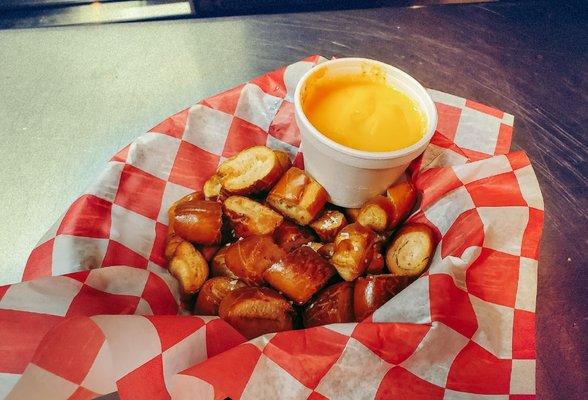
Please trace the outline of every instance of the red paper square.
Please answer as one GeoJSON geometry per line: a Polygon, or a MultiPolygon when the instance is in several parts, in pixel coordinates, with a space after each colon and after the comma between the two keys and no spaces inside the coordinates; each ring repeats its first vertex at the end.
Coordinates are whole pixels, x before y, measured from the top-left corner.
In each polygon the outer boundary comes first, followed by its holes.
{"type": "Polygon", "coordinates": [[[63,317],[51,315],[5,309],[0,309],[0,346],[0,369],[3,373],[22,374],[37,349],[39,342],[43,339],[47,332],[63,319],[63,317]]]}
{"type": "Polygon", "coordinates": [[[110,240],[107,248],[106,254],[102,262],[102,267],[122,265],[146,269],[148,264],[148,260],[139,254],[133,251],[127,247],[113,240],[110,240]]]}
{"type": "Polygon", "coordinates": [[[461,351],[457,356],[452,365],[449,372],[446,385],[447,389],[472,393],[487,394],[509,394],[510,390],[510,380],[512,364],[511,360],[499,359],[489,352],[474,342],[470,341],[461,351]]]}
{"type": "Polygon", "coordinates": [[[131,165],[125,165],[122,172],[118,189],[114,203],[154,220],[157,218],[165,186],[165,181],[143,171],[131,165]]]}
{"type": "Polygon", "coordinates": [[[166,119],[151,129],[150,132],[155,132],[168,135],[177,138],[181,138],[183,135],[185,129],[189,111],[188,108],[181,111],[166,119]]]}
{"type": "Polygon", "coordinates": [[[500,125],[496,146],[494,153],[495,155],[502,154],[506,154],[510,149],[513,133],[513,127],[502,123],[500,125]]]}
{"type": "Polygon", "coordinates": [[[519,265],[520,261],[519,257],[493,250],[484,248],[479,256],[469,268],[466,273],[466,281],[468,292],[486,301],[510,307],[514,307],[516,299],[519,275],[519,265]]]}
{"type": "Polygon", "coordinates": [[[341,355],[349,338],[326,328],[318,327],[307,331],[290,331],[278,333],[273,337],[263,351],[265,355],[274,361],[295,378],[310,389],[315,388],[324,375],[333,365],[341,355]]]}
{"type": "Polygon", "coordinates": [[[258,145],[266,145],[267,139],[267,133],[263,129],[240,118],[234,117],[229,130],[223,152],[223,157],[230,157],[247,148],[258,145]]]}
{"type": "Polygon", "coordinates": [[[524,152],[520,151],[516,152],[514,152],[506,154],[506,155],[511,165],[512,170],[516,170],[527,166],[530,165],[530,161],[528,157],[524,152]]]}
{"type": "Polygon", "coordinates": [[[169,287],[161,277],[153,273],[150,273],[141,296],[149,305],[155,315],[177,315],[178,307],[176,300],[170,291],[169,287]]]}
{"type": "Polygon", "coordinates": [[[22,280],[25,281],[35,279],[39,277],[52,275],[52,258],[54,239],[53,238],[33,249],[27,261],[23,274],[22,280]]]}
{"type": "Polygon", "coordinates": [[[152,400],[169,399],[170,397],[165,385],[163,374],[163,363],[161,354],[156,356],[138,368],[129,373],[117,381],[117,387],[120,398],[129,398],[147,400],[152,400]]]}
{"type": "Polygon", "coordinates": [[[421,400],[428,400],[443,399],[445,389],[420,378],[405,369],[398,366],[390,369],[383,378],[375,397],[376,400],[400,399],[421,400]]]}
{"type": "Polygon", "coordinates": [[[173,167],[168,181],[196,190],[200,190],[207,179],[215,173],[219,160],[219,156],[208,152],[186,141],[182,141],[179,147],[173,167]]]}
{"type": "Polygon", "coordinates": [[[162,352],[167,350],[204,326],[204,323],[202,319],[190,316],[167,316],[156,315],[147,317],[157,330],[161,343],[162,352]]]}
{"type": "Polygon", "coordinates": [[[429,277],[429,285],[431,316],[432,320],[441,322],[465,336],[471,338],[478,328],[477,319],[472,305],[466,292],[456,287],[453,280],[449,275],[443,274],[431,274],[429,277]]]}
{"type": "Polygon", "coordinates": [[[421,195],[421,204],[420,208],[423,209],[428,207],[444,195],[457,188],[463,185],[455,173],[452,168],[433,168],[427,170],[420,174],[418,176],[413,182],[415,186],[421,195]]]}
{"type": "Polygon", "coordinates": [[[155,229],[156,234],[154,244],[150,256],[150,260],[160,266],[165,268],[168,262],[165,256],[165,249],[167,241],[168,233],[168,226],[158,222],[157,221],[155,229]]]}
{"type": "Polygon", "coordinates": [[[202,101],[201,104],[213,109],[232,115],[234,114],[240,97],[242,88],[243,88],[244,84],[238,86],[216,95],[208,98],[202,101]]]}
{"type": "Polygon", "coordinates": [[[396,323],[372,323],[364,322],[357,325],[351,336],[356,339],[370,349],[381,358],[391,364],[399,364],[409,357],[415,350],[430,329],[429,325],[408,324],[396,323]]]}
{"type": "Polygon", "coordinates": [[[329,400],[328,398],[314,391],[307,397],[307,399],[305,400],[329,400]]]}
{"type": "Polygon", "coordinates": [[[535,314],[531,312],[522,310],[514,309],[513,334],[513,338],[512,359],[535,359],[536,355],[535,330],[536,330],[535,321],[535,314]]]}
{"type": "Polygon", "coordinates": [[[501,111],[492,107],[470,100],[466,100],[466,107],[468,107],[495,117],[502,119],[504,115],[505,114],[501,111]]]}
{"type": "Polygon", "coordinates": [[[92,195],[83,195],[76,200],[69,208],[65,214],[56,234],[61,234],[97,238],[109,238],[111,223],[111,215],[112,203],[92,195]]]}
{"type": "Polygon", "coordinates": [[[266,93],[278,97],[286,97],[287,89],[283,79],[285,68],[281,68],[268,73],[267,73],[250,81],[250,83],[256,84],[258,86],[266,93]]]}
{"type": "Polygon", "coordinates": [[[37,365],[76,384],[81,384],[93,364],[96,357],[105,340],[102,330],[88,317],[74,317],[66,320],[54,328],[51,333],[42,340],[32,361],[37,365]]]}
{"type": "Polygon", "coordinates": [[[274,137],[293,146],[298,147],[300,146],[301,138],[298,126],[295,122],[294,116],[295,108],[291,102],[283,101],[269,128],[269,134],[274,137]]]}
{"type": "Polygon", "coordinates": [[[304,162],[303,153],[299,151],[296,155],[293,161],[293,166],[298,168],[300,169],[304,169],[304,162]]]}
{"type": "Polygon", "coordinates": [[[139,301],[139,297],[124,295],[107,293],[93,288],[84,284],[70,305],[66,316],[70,317],[83,315],[88,316],[104,314],[134,314],[139,301]]]}
{"type": "Polygon", "coordinates": [[[461,257],[466,249],[473,246],[482,247],[484,239],[484,225],[478,213],[477,209],[471,209],[458,216],[457,218],[445,234],[441,243],[441,258],[449,256],[461,257]]]}
{"type": "Polygon", "coordinates": [[[461,114],[461,108],[456,107],[448,105],[441,103],[435,103],[437,109],[438,115],[438,121],[437,125],[436,130],[442,134],[448,139],[453,140],[455,136],[461,114]]]}
{"type": "Polygon", "coordinates": [[[544,211],[533,208],[529,208],[529,220],[526,228],[524,232],[521,248],[521,256],[538,260],[540,248],[540,242],[544,216],[544,211]]]}
{"type": "Polygon", "coordinates": [[[527,204],[520,190],[517,178],[513,172],[509,172],[500,174],[481,179],[467,184],[465,186],[470,194],[474,203],[478,207],[516,206],[526,206],[527,204]]]}
{"type": "Polygon", "coordinates": [[[228,397],[236,399],[240,398],[247,383],[261,355],[261,351],[254,345],[246,343],[229,350],[221,353],[183,372],[184,374],[197,377],[209,383],[214,386],[216,398],[221,398],[228,397]]]}
{"type": "Polygon", "coordinates": [[[223,320],[219,318],[208,322],[206,325],[206,339],[207,355],[209,358],[228,350],[236,346],[245,342],[246,340],[243,336],[227,323],[223,320]]]}

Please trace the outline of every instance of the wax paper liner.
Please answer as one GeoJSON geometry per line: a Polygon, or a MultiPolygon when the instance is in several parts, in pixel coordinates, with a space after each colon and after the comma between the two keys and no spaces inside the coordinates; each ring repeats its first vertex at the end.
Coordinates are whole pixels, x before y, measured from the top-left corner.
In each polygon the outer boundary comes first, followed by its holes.
{"type": "Polygon", "coordinates": [[[15,399],[82,399],[117,391],[122,399],[222,399],[226,397],[249,399],[527,399],[535,397],[535,304],[538,249],[543,217],[543,201],[529,158],[522,152],[509,153],[513,116],[470,100],[431,90],[439,112],[438,131],[424,154],[411,165],[411,175],[422,196],[421,205],[409,220],[423,222],[435,228],[440,240],[429,271],[362,323],[339,324],[267,335],[248,342],[219,318],[179,315],[177,285],[165,269],[164,250],[168,205],[183,195],[199,188],[222,160],[249,146],[263,144],[285,150],[302,166],[299,131],[294,123],[292,97],[296,83],[305,71],[325,59],[313,56],[207,99],[167,119],[114,156],[92,186],[76,200],[31,253],[23,272],[23,283],[0,287],[0,396],[15,399]]]}

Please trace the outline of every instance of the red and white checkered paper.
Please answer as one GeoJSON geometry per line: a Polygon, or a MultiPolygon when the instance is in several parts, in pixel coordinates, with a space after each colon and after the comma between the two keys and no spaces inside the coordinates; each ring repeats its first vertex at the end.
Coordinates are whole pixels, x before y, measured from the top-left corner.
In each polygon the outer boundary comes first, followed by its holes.
{"type": "Polygon", "coordinates": [[[537,261],[543,216],[543,201],[530,161],[523,152],[509,153],[513,116],[464,98],[430,90],[439,110],[438,130],[426,152],[411,165],[412,178],[422,195],[421,208],[409,219],[431,225],[441,239],[428,272],[361,323],[339,324],[267,335],[248,342],[219,318],[178,315],[178,286],[165,269],[164,250],[168,205],[183,195],[198,189],[222,160],[249,146],[263,144],[285,150],[301,165],[300,138],[293,116],[292,96],[299,77],[323,58],[313,56],[210,98],[165,120],[114,156],[98,179],[68,210],[33,250],[24,269],[22,283],[0,287],[0,397],[11,399],[83,399],[118,391],[122,399],[325,399],[531,399],[535,397],[535,310],[537,261]]]}

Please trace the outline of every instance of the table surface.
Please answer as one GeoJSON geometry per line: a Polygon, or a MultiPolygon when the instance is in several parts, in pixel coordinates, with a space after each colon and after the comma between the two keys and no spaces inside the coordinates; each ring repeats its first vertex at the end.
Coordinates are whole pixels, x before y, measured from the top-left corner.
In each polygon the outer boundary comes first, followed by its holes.
{"type": "Polygon", "coordinates": [[[546,214],[539,270],[537,311],[538,327],[537,391],[540,398],[575,399],[588,391],[585,376],[587,368],[585,327],[587,310],[585,256],[587,217],[587,74],[587,8],[579,3],[547,2],[525,2],[412,8],[391,8],[110,25],[4,31],[0,32],[0,140],[2,151],[0,185],[0,219],[6,222],[0,233],[0,280],[4,283],[19,281],[22,266],[34,244],[102,169],[113,153],[164,118],[204,97],[315,52],[327,56],[361,56],[382,60],[406,70],[426,86],[476,100],[516,115],[513,150],[525,149],[532,160],[545,198],[546,214]]]}

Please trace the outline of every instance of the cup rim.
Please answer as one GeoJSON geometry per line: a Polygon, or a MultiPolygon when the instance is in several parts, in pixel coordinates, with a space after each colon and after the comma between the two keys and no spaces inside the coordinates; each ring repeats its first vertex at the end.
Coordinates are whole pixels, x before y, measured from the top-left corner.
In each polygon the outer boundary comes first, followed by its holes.
{"type": "Polygon", "coordinates": [[[321,63],[314,66],[304,74],[297,84],[294,95],[294,104],[299,118],[313,136],[315,138],[334,150],[355,158],[374,160],[382,160],[400,158],[409,155],[429,143],[435,131],[438,119],[437,111],[434,103],[426,89],[413,77],[401,69],[374,59],[354,57],[347,58],[338,58],[321,63]],[[427,128],[421,139],[412,145],[401,149],[383,152],[372,152],[356,149],[340,144],[329,138],[316,129],[308,119],[303,110],[300,96],[302,88],[307,80],[312,75],[320,68],[327,68],[330,64],[351,63],[370,63],[381,67],[387,70],[391,70],[405,79],[419,91],[424,94],[425,107],[420,106],[422,102],[406,93],[404,93],[418,103],[427,117],[427,128]]]}

